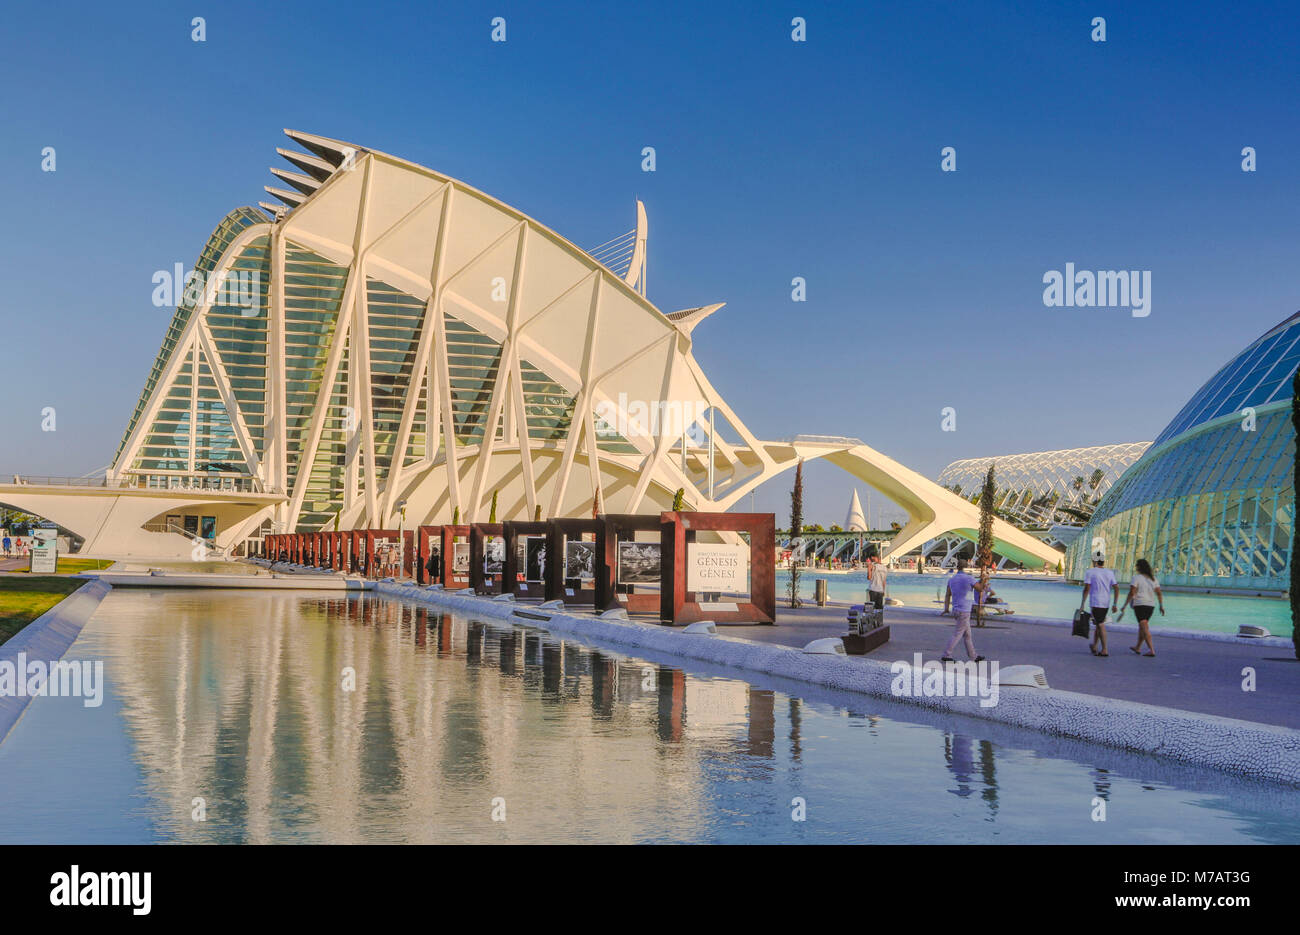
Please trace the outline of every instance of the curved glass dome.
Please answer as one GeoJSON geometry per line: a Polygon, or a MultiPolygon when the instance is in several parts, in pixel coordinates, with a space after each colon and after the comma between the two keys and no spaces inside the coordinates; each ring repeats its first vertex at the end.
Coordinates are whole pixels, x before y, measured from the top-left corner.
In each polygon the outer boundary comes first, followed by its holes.
{"type": "Polygon", "coordinates": [[[1291,395],[1290,385],[1300,359],[1300,311],[1267,332],[1236,356],[1201,387],[1156,439],[1154,447],[1197,426],[1229,413],[1239,412],[1248,407],[1257,408],[1279,400],[1289,399],[1291,395]]]}
{"type": "Polygon", "coordinates": [[[1226,364],[1194,395],[1136,464],[1129,468],[1104,497],[1084,531],[1066,553],[1067,575],[1081,580],[1094,550],[1101,550],[1122,581],[1128,579],[1138,557],[1150,561],[1163,584],[1180,586],[1280,592],[1288,588],[1294,497],[1295,434],[1291,419],[1292,381],[1300,361],[1300,316],[1300,312],[1266,332],[1226,364]]]}

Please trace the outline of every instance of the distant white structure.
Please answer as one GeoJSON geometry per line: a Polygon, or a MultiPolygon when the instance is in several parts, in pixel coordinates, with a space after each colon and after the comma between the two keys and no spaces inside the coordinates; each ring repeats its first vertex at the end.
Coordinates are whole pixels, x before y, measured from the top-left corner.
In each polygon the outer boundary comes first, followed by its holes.
{"type": "Polygon", "coordinates": [[[939,485],[967,499],[980,491],[990,465],[994,465],[998,511],[1023,527],[1048,527],[1056,523],[1082,523],[1123,473],[1143,455],[1152,443],[1144,441],[1072,449],[1025,453],[959,460],[948,465],[936,479],[939,485]]]}
{"type": "Polygon", "coordinates": [[[856,488],[853,491],[848,513],[843,529],[848,532],[865,532],[869,531],[856,488]]]}

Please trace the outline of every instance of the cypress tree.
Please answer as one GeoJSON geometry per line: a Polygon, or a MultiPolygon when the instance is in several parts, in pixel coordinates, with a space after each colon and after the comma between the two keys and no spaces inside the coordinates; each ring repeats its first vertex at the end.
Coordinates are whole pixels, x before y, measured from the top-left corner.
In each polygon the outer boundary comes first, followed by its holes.
{"type": "Polygon", "coordinates": [[[982,599],[986,593],[993,563],[993,525],[996,490],[994,478],[994,465],[990,464],[979,499],[980,512],[979,531],[977,550],[977,563],[980,569],[981,599],[976,611],[976,626],[983,626],[982,612],[984,607],[982,599]]]}
{"type": "Polygon", "coordinates": [[[799,570],[798,561],[802,553],[802,538],[803,520],[802,503],[803,495],[802,466],[803,462],[801,458],[797,465],[793,489],[791,496],[791,548],[789,594],[790,606],[794,608],[800,607],[799,590],[799,570]]]}

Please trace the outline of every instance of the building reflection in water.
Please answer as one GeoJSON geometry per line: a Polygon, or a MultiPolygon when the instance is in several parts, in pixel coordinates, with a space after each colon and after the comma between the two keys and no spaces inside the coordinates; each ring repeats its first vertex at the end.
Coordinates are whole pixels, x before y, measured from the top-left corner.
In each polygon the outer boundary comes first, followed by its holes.
{"type": "Polygon", "coordinates": [[[104,839],[200,842],[435,842],[912,841],[933,836],[935,812],[947,811],[942,830],[970,840],[1092,840],[1096,828],[1059,821],[1085,789],[1130,808],[1125,828],[1133,840],[1200,834],[1208,815],[1241,840],[1286,841],[1294,837],[1295,797],[1244,782],[1227,787],[1198,775],[1145,796],[1162,774],[1136,779],[1054,754],[1012,755],[962,730],[960,717],[938,726],[860,712],[893,708],[867,698],[841,706],[782,695],[731,676],[704,678],[528,627],[440,616],[427,607],[365,595],[122,589],[109,593],[74,646],[73,656],[103,660],[107,694],[100,709],[38,698],[0,751],[9,812],[0,811],[0,833],[18,841],[62,822],[70,841],[92,826],[104,839]],[[124,805],[108,816],[87,787],[124,805]],[[201,799],[207,820],[193,817],[201,799]]]}
{"type": "MultiPolygon", "coordinates": [[[[575,839],[571,816],[589,812],[602,840],[639,840],[662,836],[665,827],[707,828],[708,778],[701,773],[716,739],[739,745],[758,763],[777,756],[776,695],[730,679],[703,679],[562,639],[536,629],[466,620],[370,595],[312,598],[289,594],[208,595],[122,591],[100,608],[113,632],[115,684],[138,761],[153,800],[167,804],[156,819],[163,834],[180,840],[269,842],[282,839],[432,841],[459,834],[487,840],[575,839]],[[510,818],[503,828],[490,822],[491,798],[504,797],[510,818]],[[195,796],[206,800],[207,822],[190,820],[195,796]]],[[[797,757],[800,743],[796,702],[791,701],[790,745],[797,757]]]]}

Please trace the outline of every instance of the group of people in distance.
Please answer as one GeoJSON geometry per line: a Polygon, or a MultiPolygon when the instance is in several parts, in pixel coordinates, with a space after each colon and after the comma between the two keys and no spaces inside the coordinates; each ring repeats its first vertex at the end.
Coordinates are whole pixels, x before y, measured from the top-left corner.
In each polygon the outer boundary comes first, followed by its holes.
{"type": "MultiPolygon", "coordinates": [[[[1116,612],[1118,621],[1131,604],[1138,622],[1138,640],[1130,652],[1150,658],[1155,656],[1149,625],[1157,605],[1161,616],[1165,614],[1162,590],[1147,559],[1138,559],[1123,608],[1119,607],[1119,587],[1113,571],[1105,567],[1104,557],[1096,557],[1085,576],[1081,606],[1089,606],[1091,621],[1095,627],[1089,647],[1094,656],[1104,657],[1109,655],[1105,625],[1108,612],[1116,612]],[[1144,654],[1141,649],[1144,643],[1148,649],[1144,654]]],[[[956,573],[949,578],[945,595],[943,614],[953,613],[955,620],[954,632],[941,657],[942,662],[953,662],[952,652],[959,641],[964,641],[967,657],[976,662],[984,661],[984,657],[976,653],[971,632],[970,616],[973,602],[987,599],[992,593],[987,583],[982,583],[967,573],[965,560],[958,559],[956,573]]]]}
{"type": "Polygon", "coordinates": [[[23,557],[27,555],[30,549],[30,539],[21,536],[11,537],[7,532],[3,537],[2,545],[4,557],[8,558],[13,557],[23,557]]]}

